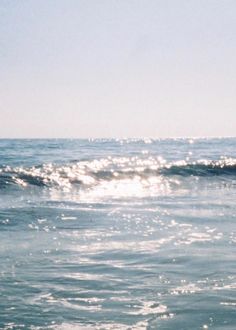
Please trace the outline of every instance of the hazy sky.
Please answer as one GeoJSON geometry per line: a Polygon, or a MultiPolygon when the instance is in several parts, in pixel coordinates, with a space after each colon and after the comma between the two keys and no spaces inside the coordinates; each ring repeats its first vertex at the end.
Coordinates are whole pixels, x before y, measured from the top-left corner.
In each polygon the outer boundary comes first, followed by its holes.
{"type": "Polygon", "coordinates": [[[155,137],[178,136],[229,136],[236,135],[236,0],[230,0],[41,0],[0,0],[0,137],[131,137],[148,136],[155,137]]]}

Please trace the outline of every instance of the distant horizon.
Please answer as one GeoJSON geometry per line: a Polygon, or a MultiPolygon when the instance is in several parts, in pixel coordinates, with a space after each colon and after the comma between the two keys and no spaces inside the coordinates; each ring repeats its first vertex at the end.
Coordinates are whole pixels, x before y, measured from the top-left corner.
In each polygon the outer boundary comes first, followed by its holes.
{"type": "Polygon", "coordinates": [[[235,136],[202,136],[198,135],[200,136],[174,136],[156,137],[146,136],[140,137],[136,136],[130,137],[0,137],[0,140],[149,140],[180,139],[227,139],[236,138],[236,134],[235,136]]]}

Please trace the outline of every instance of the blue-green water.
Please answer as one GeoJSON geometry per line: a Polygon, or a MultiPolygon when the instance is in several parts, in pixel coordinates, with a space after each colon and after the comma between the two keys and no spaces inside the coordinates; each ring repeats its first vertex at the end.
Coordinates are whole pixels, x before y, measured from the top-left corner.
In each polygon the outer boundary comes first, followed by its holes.
{"type": "Polygon", "coordinates": [[[0,329],[165,329],[182,330],[205,329],[236,330],[236,138],[223,139],[112,140],[0,140],[0,329]]]}

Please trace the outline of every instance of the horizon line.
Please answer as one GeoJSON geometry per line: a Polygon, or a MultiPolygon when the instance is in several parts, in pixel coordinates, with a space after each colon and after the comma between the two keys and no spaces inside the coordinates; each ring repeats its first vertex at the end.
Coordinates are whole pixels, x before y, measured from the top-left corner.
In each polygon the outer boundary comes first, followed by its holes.
{"type": "Polygon", "coordinates": [[[219,139],[236,138],[236,136],[226,135],[222,135],[218,136],[214,135],[207,135],[199,136],[201,135],[197,136],[170,136],[162,137],[144,136],[140,136],[126,137],[128,136],[120,137],[0,137],[0,140],[51,140],[101,140],[155,140],[176,139],[219,139]]]}

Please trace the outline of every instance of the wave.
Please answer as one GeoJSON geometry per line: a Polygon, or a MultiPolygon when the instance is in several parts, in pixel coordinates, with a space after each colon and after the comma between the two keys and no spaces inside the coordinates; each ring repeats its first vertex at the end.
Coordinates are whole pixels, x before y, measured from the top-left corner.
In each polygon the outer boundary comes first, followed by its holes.
{"type": "Polygon", "coordinates": [[[200,176],[200,177],[204,176],[208,177],[209,176],[215,176],[236,175],[236,163],[232,164],[225,164],[221,162],[210,162],[208,163],[197,163],[182,165],[172,165],[161,170],[162,174],[169,175],[191,176],[200,176]]]}
{"type": "Polygon", "coordinates": [[[47,164],[25,168],[23,167],[4,167],[0,168],[0,189],[6,188],[10,185],[15,185],[23,187],[33,186],[42,187],[62,187],[64,190],[72,187],[88,187],[95,186],[102,182],[111,181],[117,181],[137,179],[146,181],[155,177],[203,177],[236,176],[236,159],[229,158],[216,161],[200,160],[196,162],[188,163],[185,160],[176,162],[168,163],[160,157],[156,158],[150,157],[146,159],[136,157],[128,158],[121,157],[117,158],[108,157],[108,158],[90,161],[85,161],[63,165],[47,164]]]}

